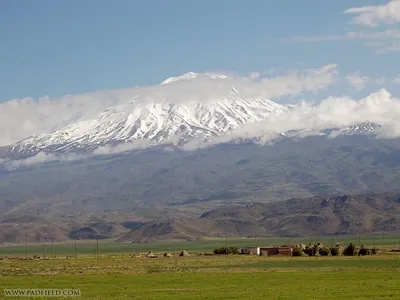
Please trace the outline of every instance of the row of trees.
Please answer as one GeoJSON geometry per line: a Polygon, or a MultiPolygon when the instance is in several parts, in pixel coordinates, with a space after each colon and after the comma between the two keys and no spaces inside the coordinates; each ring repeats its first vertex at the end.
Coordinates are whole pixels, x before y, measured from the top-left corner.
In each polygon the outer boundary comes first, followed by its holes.
{"type": "Polygon", "coordinates": [[[309,245],[303,249],[302,247],[296,247],[293,251],[292,256],[337,256],[341,255],[348,256],[354,256],[358,255],[360,256],[369,255],[373,255],[377,253],[377,249],[375,248],[370,249],[365,247],[362,245],[359,249],[351,242],[345,249],[339,245],[328,247],[323,246],[319,245],[309,245]]]}
{"type": "Polygon", "coordinates": [[[361,256],[370,255],[374,255],[377,253],[377,249],[376,248],[372,248],[370,249],[363,246],[365,245],[363,245],[359,248],[358,248],[353,244],[351,243],[344,249],[343,254],[343,255],[348,256],[353,256],[357,255],[361,256]]]}
{"type": "Polygon", "coordinates": [[[226,254],[237,254],[239,253],[239,249],[236,247],[223,247],[212,250],[214,251],[212,252],[217,255],[226,254]]]}

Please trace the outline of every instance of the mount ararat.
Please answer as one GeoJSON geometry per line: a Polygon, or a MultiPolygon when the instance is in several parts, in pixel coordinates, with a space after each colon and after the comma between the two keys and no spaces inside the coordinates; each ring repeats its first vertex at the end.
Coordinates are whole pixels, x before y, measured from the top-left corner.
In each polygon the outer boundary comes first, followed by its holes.
{"type": "MultiPolygon", "coordinates": [[[[115,153],[158,146],[171,146],[191,150],[226,143],[239,143],[245,141],[251,141],[263,144],[280,140],[284,138],[302,138],[306,136],[330,136],[372,133],[378,134],[382,129],[381,123],[375,122],[376,114],[364,113],[358,117],[351,116],[344,110],[343,116],[329,116],[329,104],[318,107],[308,107],[302,103],[297,105],[276,103],[266,97],[267,92],[260,92],[258,96],[245,84],[246,80],[230,79],[229,75],[208,73],[202,74],[188,73],[178,77],[171,77],[157,86],[132,89],[123,97],[125,101],[116,101],[117,104],[106,107],[96,114],[77,117],[67,124],[63,123],[49,131],[30,136],[2,149],[3,162],[31,158],[40,155],[54,155],[59,156],[71,154],[78,155],[115,153]],[[321,112],[317,111],[320,107],[325,109],[321,112]]],[[[358,106],[378,105],[377,100],[391,98],[390,94],[383,90],[360,101],[358,106]]],[[[331,107],[334,114],[337,107],[331,107]]]]}
{"type": "MultiPolygon", "coordinates": [[[[242,81],[233,80],[227,75],[189,73],[183,76],[171,78],[156,86],[129,90],[121,101],[88,116],[80,116],[49,131],[27,137],[0,150],[0,220],[51,220],[71,225],[74,229],[85,224],[137,222],[152,222],[158,218],[186,220],[199,217],[206,211],[233,205],[246,205],[253,202],[266,203],[292,198],[327,197],[372,193],[398,193],[400,176],[400,143],[398,126],[400,102],[383,89],[358,101],[347,98],[330,98],[317,105],[302,102],[296,105],[275,103],[267,97],[268,93],[248,89],[242,81]]],[[[335,218],[341,218],[347,211],[342,211],[335,218]]]]}

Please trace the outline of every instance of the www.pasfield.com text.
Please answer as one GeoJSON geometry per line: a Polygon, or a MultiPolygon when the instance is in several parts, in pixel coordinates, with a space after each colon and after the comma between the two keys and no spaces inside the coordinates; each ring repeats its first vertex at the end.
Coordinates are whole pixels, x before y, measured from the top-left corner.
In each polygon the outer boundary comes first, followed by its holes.
{"type": "Polygon", "coordinates": [[[81,296],[81,293],[79,289],[4,289],[4,296],[9,297],[76,297],[81,296]]]}

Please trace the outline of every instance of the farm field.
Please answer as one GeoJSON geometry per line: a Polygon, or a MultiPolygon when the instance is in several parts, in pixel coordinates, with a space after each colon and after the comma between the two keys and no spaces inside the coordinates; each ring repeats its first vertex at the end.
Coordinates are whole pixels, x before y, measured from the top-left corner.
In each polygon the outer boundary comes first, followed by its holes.
{"type": "MultiPolygon", "coordinates": [[[[400,299],[400,253],[379,253],[373,256],[357,257],[267,257],[240,255],[202,256],[194,254],[188,257],[162,257],[162,253],[155,253],[160,257],[153,259],[134,257],[128,254],[101,256],[84,255],[76,259],[57,258],[53,260],[0,260],[0,288],[5,289],[32,288],[69,289],[80,289],[81,299],[254,299],[260,297],[271,299],[319,299],[322,294],[324,298],[363,299],[400,299]]],[[[2,299],[20,299],[17,297],[10,297],[2,299]]]]}
{"type": "MultiPolygon", "coordinates": [[[[279,237],[254,239],[254,238],[216,238],[206,237],[200,241],[187,242],[185,241],[177,242],[137,243],[118,243],[111,240],[99,240],[99,253],[103,255],[124,254],[136,252],[161,251],[169,251],[171,252],[180,251],[184,249],[191,252],[209,252],[216,248],[225,246],[225,242],[229,246],[243,247],[254,246],[277,246],[285,244],[303,244],[321,242],[325,245],[332,245],[338,242],[345,246],[351,242],[360,245],[366,245],[370,247],[377,246],[388,249],[400,249],[400,233],[394,234],[377,235],[359,236],[337,236],[298,238],[285,238],[279,237]]],[[[39,244],[28,244],[26,250],[24,244],[10,244],[0,245],[0,257],[9,256],[25,256],[27,251],[29,256],[37,255],[42,256],[51,256],[52,252],[52,246],[50,242],[39,244]]],[[[56,256],[75,255],[75,250],[78,255],[93,255],[96,251],[97,246],[95,240],[87,241],[73,241],[71,240],[67,242],[54,243],[54,252],[56,256]]]]}
{"type": "Polygon", "coordinates": [[[70,241],[66,243],[43,244],[23,245],[4,245],[0,247],[0,299],[28,299],[2,295],[4,289],[79,289],[82,295],[76,299],[252,299],[260,297],[271,299],[317,299],[321,297],[327,298],[360,299],[400,299],[400,253],[387,251],[398,247],[399,234],[381,236],[363,236],[320,237],[308,238],[228,239],[205,238],[203,241],[174,243],[122,244],[109,240],[99,240],[99,256],[96,255],[97,249],[96,241],[70,241]],[[319,241],[326,245],[338,243],[345,245],[352,242],[370,247],[374,245],[380,249],[377,255],[346,257],[263,257],[252,255],[234,255],[206,256],[200,254],[224,246],[280,245],[287,243],[307,243],[319,241]],[[49,260],[19,260],[27,255],[48,256],[49,260]],[[150,259],[143,257],[151,249],[159,258],[150,259]],[[178,257],[180,250],[187,250],[191,255],[187,257],[178,257]],[[162,257],[165,251],[170,251],[174,257],[162,257]],[[136,257],[135,253],[142,253],[141,257],[136,257]]]}

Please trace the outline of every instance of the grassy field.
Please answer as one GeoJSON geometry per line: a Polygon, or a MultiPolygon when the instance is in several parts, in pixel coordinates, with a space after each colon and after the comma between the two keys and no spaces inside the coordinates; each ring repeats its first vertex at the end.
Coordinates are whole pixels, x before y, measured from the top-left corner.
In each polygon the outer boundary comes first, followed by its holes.
{"type": "MultiPolygon", "coordinates": [[[[54,245],[55,258],[47,260],[27,260],[5,259],[0,260],[0,299],[28,299],[1,295],[4,289],[24,289],[28,288],[43,289],[80,289],[81,299],[255,299],[261,297],[272,299],[318,299],[322,297],[328,299],[336,298],[345,299],[400,299],[400,253],[381,251],[377,255],[364,257],[267,257],[240,255],[204,256],[199,252],[210,252],[215,248],[226,245],[242,247],[248,245],[278,245],[288,243],[306,243],[310,240],[322,242],[328,244],[339,242],[346,244],[352,242],[370,246],[374,244],[381,249],[390,249],[397,245],[398,235],[380,237],[335,237],[334,241],[327,237],[307,239],[229,239],[225,240],[209,238],[201,242],[142,244],[121,244],[110,241],[99,241],[99,258],[95,256],[97,242],[77,241],[78,259],[65,257],[75,254],[75,242],[54,245]],[[191,256],[165,258],[161,255],[166,251],[178,253],[183,249],[188,250],[191,256]],[[134,251],[145,253],[151,249],[160,257],[155,259],[131,256],[134,251]]],[[[25,245],[0,246],[0,257],[10,257],[25,256],[25,245]]],[[[28,256],[43,255],[43,245],[28,245],[28,256]]],[[[46,244],[46,256],[52,257],[51,244],[46,244]]]]}
{"type": "MultiPolygon", "coordinates": [[[[228,246],[244,247],[249,246],[277,246],[285,244],[307,244],[311,241],[315,243],[319,241],[326,245],[336,244],[337,242],[346,245],[352,242],[358,245],[379,246],[387,249],[400,248],[400,234],[388,234],[384,235],[352,236],[319,237],[299,238],[276,238],[254,239],[244,238],[240,239],[236,238],[228,238],[226,242],[228,246]]],[[[190,252],[206,252],[225,245],[225,239],[217,238],[206,238],[202,241],[186,242],[167,242],[134,244],[132,243],[118,243],[111,240],[99,240],[99,252],[104,255],[122,254],[126,253],[156,251],[180,251],[185,249],[190,252]]],[[[27,246],[27,251],[29,256],[37,255],[42,256],[52,256],[52,246],[50,242],[43,244],[33,244],[27,246]]],[[[0,257],[9,256],[25,256],[25,249],[24,245],[18,244],[16,245],[0,245],[0,257]]],[[[54,252],[56,256],[75,255],[75,241],[69,241],[67,242],[54,244],[54,252]]],[[[78,255],[88,255],[96,253],[96,241],[76,241],[76,251],[78,255]]]]}
{"type": "Polygon", "coordinates": [[[95,256],[83,256],[77,259],[34,260],[30,261],[12,260],[0,260],[0,286],[4,289],[30,288],[77,289],[81,290],[81,299],[254,299],[260,297],[271,299],[318,299],[322,297],[328,299],[338,298],[343,299],[400,299],[400,255],[394,253],[365,257],[267,257],[236,255],[222,256],[198,256],[149,259],[143,258],[133,258],[128,255],[100,256],[98,262],[95,256]]]}

